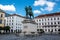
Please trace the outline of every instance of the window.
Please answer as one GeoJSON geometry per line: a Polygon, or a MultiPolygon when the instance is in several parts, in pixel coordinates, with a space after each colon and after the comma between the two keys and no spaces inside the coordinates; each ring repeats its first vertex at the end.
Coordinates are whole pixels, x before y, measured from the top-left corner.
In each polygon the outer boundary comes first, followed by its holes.
{"type": "Polygon", "coordinates": [[[51,19],[52,21],[52,18],[51,19]]]}
{"type": "Polygon", "coordinates": [[[56,27],[56,26],[55,25],[55,27],[56,27]]]}
{"type": "Polygon", "coordinates": [[[57,31],[56,28],[55,31],[57,31]]]}
{"type": "Polygon", "coordinates": [[[56,20],[56,18],[53,19],[56,20]]]}
{"type": "Polygon", "coordinates": [[[1,14],[1,17],[3,17],[3,14],[1,14]]]}
{"type": "Polygon", "coordinates": [[[53,27],[55,26],[50,26],[53,27]]]}
{"type": "Polygon", "coordinates": [[[8,26],[8,23],[7,24],[8,26]]]}
{"type": "Polygon", "coordinates": [[[44,28],[44,27],[45,26],[41,27],[44,28]]]}
{"type": "Polygon", "coordinates": [[[16,28],[17,28],[17,27],[16,26],[16,28]]]}
{"type": "Polygon", "coordinates": [[[47,31],[47,29],[44,30],[47,31]]]}
{"type": "Polygon", "coordinates": [[[38,26],[38,23],[37,24],[38,26]]]}
{"type": "Polygon", "coordinates": [[[60,29],[57,30],[60,32],[60,29]]]}
{"type": "Polygon", "coordinates": [[[53,23],[56,24],[56,22],[53,23]]]}
{"type": "Polygon", "coordinates": [[[52,21],[51,24],[53,24],[52,21]]]}
{"type": "Polygon", "coordinates": [[[42,25],[44,25],[43,22],[42,25]]]}
{"type": "Polygon", "coordinates": [[[19,26],[18,28],[20,28],[19,26]]]}
{"type": "Polygon", "coordinates": [[[38,23],[38,20],[37,21],[38,23]]]}
{"type": "Polygon", "coordinates": [[[50,32],[50,29],[47,30],[50,32]]]}
{"type": "Polygon", "coordinates": [[[12,19],[14,18],[13,16],[12,19]]]}
{"type": "Polygon", "coordinates": [[[45,20],[46,22],[46,19],[45,20]]]}
{"type": "Polygon", "coordinates": [[[43,19],[42,20],[43,22],[43,19]]]}
{"type": "Polygon", "coordinates": [[[39,21],[41,21],[40,19],[39,21]]]}
{"type": "Polygon", "coordinates": [[[16,24],[17,26],[17,23],[16,24]]]}
{"type": "Polygon", "coordinates": [[[12,24],[13,26],[13,23],[12,24]]]}
{"type": "Polygon", "coordinates": [[[49,21],[48,24],[49,26],[49,21]]]}
{"type": "Polygon", "coordinates": [[[56,19],[59,20],[59,18],[56,19]]]}
{"type": "Polygon", "coordinates": [[[8,23],[8,20],[7,21],[8,23]]]}
{"type": "Polygon", "coordinates": [[[12,21],[13,23],[13,20],[12,21]]]}
{"type": "Polygon", "coordinates": [[[0,24],[2,24],[2,20],[0,18],[0,24]]]}
{"type": "Polygon", "coordinates": [[[11,25],[10,22],[9,25],[11,25]]]}
{"type": "Polygon", "coordinates": [[[46,23],[45,24],[46,26],[46,23]]]}
{"type": "Polygon", "coordinates": [[[48,20],[49,22],[49,17],[48,20]]]}
{"type": "Polygon", "coordinates": [[[39,31],[39,29],[36,30],[39,31]]]}
{"type": "Polygon", "coordinates": [[[57,23],[60,24],[60,22],[57,23]]]}
{"type": "Polygon", "coordinates": [[[37,27],[38,29],[38,26],[37,27]]]}

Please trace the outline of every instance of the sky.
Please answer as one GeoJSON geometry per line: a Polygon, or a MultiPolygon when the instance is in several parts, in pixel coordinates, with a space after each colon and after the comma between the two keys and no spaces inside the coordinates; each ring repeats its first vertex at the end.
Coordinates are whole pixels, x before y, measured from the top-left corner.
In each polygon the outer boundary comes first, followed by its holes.
{"type": "Polygon", "coordinates": [[[15,13],[20,15],[25,16],[26,12],[25,11],[25,6],[31,6],[32,7],[32,11],[35,17],[36,16],[46,14],[55,13],[56,12],[60,12],[60,0],[0,0],[0,9],[4,10],[6,13],[13,14],[15,13]]]}

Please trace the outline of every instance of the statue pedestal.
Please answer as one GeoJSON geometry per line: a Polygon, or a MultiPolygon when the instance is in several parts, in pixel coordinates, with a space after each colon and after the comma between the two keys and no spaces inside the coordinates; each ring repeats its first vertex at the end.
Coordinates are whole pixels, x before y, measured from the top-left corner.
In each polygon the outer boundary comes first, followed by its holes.
{"type": "Polygon", "coordinates": [[[22,22],[23,24],[23,26],[22,33],[26,35],[35,34],[37,33],[37,26],[36,22],[30,19],[26,19],[22,22]]]}

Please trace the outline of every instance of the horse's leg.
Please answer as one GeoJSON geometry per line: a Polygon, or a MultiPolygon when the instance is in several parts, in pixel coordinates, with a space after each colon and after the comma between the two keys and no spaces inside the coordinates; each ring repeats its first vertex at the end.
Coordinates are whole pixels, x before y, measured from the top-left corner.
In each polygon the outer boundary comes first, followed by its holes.
{"type": "Polygon", "coordinates": [[[34,19],[34,15],[32,14],[33,19],[34,19]]]}
{"type": "Polygon", "coordinates": [[[28,15],[29,15],[27,11],[27,18],[29,18],[28,15]]]}
{"type": "Polygon", "coordinates": [[[33,14],[33,18],[34,20],[34,16],[33,14]]]}
{"type": "Polygon", "coordinates": [[[31,20],[31,16],[30,14],[30,18],[31,20]]]}

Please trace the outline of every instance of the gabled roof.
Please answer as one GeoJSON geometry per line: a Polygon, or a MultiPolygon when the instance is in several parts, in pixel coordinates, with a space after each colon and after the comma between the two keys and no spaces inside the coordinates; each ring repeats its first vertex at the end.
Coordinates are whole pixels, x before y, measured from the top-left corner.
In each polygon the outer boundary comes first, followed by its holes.
{"type": "Polygon", "coordinates": [[[60,15],[60,12],[56,12],[56,13],[47,14],[41,15],[36,16],[35,18],[47,17],[51,16],[55,16],[60,15]]]}

